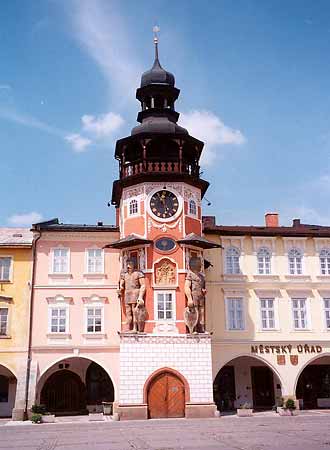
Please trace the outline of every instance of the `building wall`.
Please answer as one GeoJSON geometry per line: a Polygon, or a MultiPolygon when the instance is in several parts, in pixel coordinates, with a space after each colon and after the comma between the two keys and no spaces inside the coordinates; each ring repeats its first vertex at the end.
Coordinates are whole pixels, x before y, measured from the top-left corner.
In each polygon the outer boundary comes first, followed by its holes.
{"type": "Polygon", "coordinates": [[[329,340],[329,331],[326,327],[323,298],[330,296],[330,275],[321,275],[319,253],[321,249],[330,247],[330,239],[306,238],[285,238],[281,237],[263,238],[247,236],[231,237],[207,234],[207,238],[223,245],[225,249],[233,245],[241,251],[240,262],[241,273],[237,275],[226,274],[225,259],[225,250],[218,249],[205,252],[205,257],[214,265],[206,270],[207,290],[207,329],[213,332],[212,340],[213,376],[215,377],[221,367],[234,358],[240,356],[252,356],[266,362],[281,379],[283,395],[294,395],[297,381],[302,369],[313,360],[330,353],[329,340]],[[225,302],[226,297],[243,297],[245,330],[228,330],[225,302]],[[260,298],[275,298],[276,330],[263,330],[261,325],[260,298]],[[307,298],[308,328],[301,330],[294,329],[292,305],[292,298],[307,298]],[[257,275],[257,251],[262,246],[268,246],[272,252],[271,263],[272,269],[270,275],[257,275]],[[300,249],[303,254],[303,273],[299,275],[289,275],[288,252],[293,247],[300,249]]]}

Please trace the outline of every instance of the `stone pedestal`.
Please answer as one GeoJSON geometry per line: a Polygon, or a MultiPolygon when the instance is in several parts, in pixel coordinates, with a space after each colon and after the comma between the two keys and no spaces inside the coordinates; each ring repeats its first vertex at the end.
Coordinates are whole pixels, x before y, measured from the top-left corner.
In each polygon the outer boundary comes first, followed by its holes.
{"type": "Polygon", "coordinates": [[[148,383],[153,378],[153,374],[171,369],[185,381],[185,401],[186,405],[185,412],[185,417],[214,417],[216,408],[213,402],[213,387],[211,357],[211,338],[209,334],[186,335],[182,334],[160,335],[150,334],[140,335],[122,333],[120,347],[120,384],[119,403],[116,408],[121,420],[128,419],[146,419],[148,415],[148,383]]]}

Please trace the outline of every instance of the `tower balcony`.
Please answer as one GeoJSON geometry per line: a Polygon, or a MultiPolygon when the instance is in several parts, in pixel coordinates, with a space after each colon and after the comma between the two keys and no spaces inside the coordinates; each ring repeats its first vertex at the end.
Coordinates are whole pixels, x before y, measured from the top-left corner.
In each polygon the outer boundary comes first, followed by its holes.
{"type": "Polygon", "coordinates": [[[135,175],[156,173],[157,174],[182,174],[189,175],[194,177],[199,178],[199,165],[194,163],[189,163],[181,161],[161,160],[150,160],[131,162],[126,162],[120,165],[120,179],[126,179],[124,178],[135,176],[135,175]]]}

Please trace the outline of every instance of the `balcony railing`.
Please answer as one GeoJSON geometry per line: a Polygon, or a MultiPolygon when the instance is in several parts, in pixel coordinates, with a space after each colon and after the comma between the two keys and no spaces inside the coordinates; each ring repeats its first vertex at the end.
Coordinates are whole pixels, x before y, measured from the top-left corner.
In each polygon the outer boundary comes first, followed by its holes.
{"type": "Polygon", "coordinates": [[[144,173],[181,173],[199,177],[199,166],[196,164],[174,161],[165,161],[145,160],[147,161],[133,162],[127,162],[122,165],[120,171],[121,178],[124,178],[144,173]]]}

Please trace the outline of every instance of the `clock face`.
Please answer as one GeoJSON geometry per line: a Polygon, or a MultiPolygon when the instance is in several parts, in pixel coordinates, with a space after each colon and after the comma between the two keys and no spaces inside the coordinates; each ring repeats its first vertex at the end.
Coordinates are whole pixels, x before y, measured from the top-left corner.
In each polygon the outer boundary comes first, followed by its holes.
{"type": "Polygon", "coordinates": [[[178,212],[179,206],[179,200],[175,194],[167,190],[162,190],[155,192],[152,196],[150,200],[150,208],[152,212],[157,218],[162,219],[168,219],[174,216],[178,212]]]}

